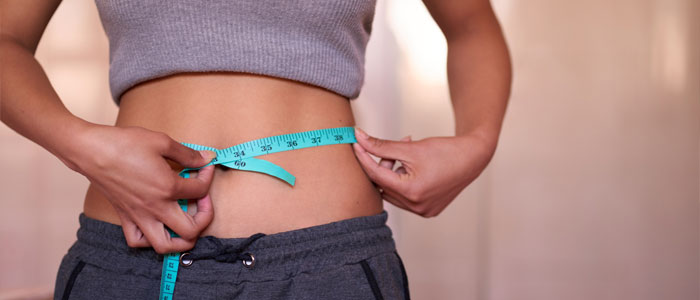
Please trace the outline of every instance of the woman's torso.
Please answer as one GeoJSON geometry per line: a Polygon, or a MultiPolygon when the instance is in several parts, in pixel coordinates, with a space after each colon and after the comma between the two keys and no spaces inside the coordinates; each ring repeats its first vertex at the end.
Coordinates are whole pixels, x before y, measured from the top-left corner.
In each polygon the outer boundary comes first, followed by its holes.
{"type": "MultiPolygon", "coordinates": [[[[346,98],[324,89],[295,81],[245,73],[217,72],[182,73],[142,83],[123,94],[116,126],[138,126],[165,133],[177,141],[204,145],[222,149],[251,140],[276,135],[319,129],[355,125],[350,103],[346,98]]],[[[210,189],[215,215],[211,224],[201,235],[213,235],[219,237],[244,237],[258,232],[273,233],[297,229],[354,217],[378,214],[382,209],[381,197],[357,161],[350,144],[337,144],[269,154],[259,157],[281,166],[297,178],[294,187],[269,175],[217,167],[210,189]]],[[[119,218],[107,199],[92,184],[87,191],[84,210],[87,216],[119,225],[119,218]]]]}

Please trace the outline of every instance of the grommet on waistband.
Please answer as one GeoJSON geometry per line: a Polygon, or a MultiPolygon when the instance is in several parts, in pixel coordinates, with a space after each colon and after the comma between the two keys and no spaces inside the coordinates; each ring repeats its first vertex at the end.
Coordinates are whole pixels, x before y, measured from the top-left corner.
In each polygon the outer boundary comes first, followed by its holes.
{"type": "Polygon", "coordinates": [[[245,267],[250,269],[254,267],[255,263],[255,258],[253,254],[250,253],[246,253],[243,255],[248,257],[248,259],[241,259],[242,263],[245,267]]]}
{"type": "Polygon", "coordinates": [[[184,267],[188,267],[192,265],[194,260],[190,259],[188,259],[185,257],[191,254],[189,252],[185,252],[180,255],[180,265],[182,265],[184,267]]]}

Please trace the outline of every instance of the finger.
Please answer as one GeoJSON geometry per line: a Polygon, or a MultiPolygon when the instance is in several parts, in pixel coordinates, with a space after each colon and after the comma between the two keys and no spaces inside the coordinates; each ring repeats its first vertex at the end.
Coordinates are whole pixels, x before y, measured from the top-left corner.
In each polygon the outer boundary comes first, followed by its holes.
{"type": "Polygon", "coordinates": [[[424,204],[428,203],[421,203],[410,200],[398,193],[391,190],[386,190],[383,195],[385,200],[398,207],[405,210],[424,217],[429,217],[431,213],[427,210],[432,208],[424,204]]]}
{"type": "Polygon", "coordinates": [[[202,198],[197,200],[197,213],[193,217],[195,228],[200,232],[204,230],[213,220],[214,214],[213,205],[209,194],[202,198]]]}
{"type": "Polygon", "coordinates": [[[402,166],[398,167],[394,172],[400,174],[407,174],[407,173],[406,169],[402,166]]]}
{"type": "Polygon", "coordinates": [[[393,170],[393,168],[395,164],[395,160],[391,159],[387,159],[381,158],[378,164],[381,167],[391,170],[393,170]]]}
{"type": "Polygon", "coordinates": [[[177,252],[180,252],[191,249],[194,245],[194,241],[188,241],[182,238],[171,237],[169,232],[164,227],[163,223],[157,222],[150,222],[148,223],[137,224],[153,247],[157,253],[162,254],[177,252]]]}
{"type": "Polygon", "coordinates": [[[214,173],[214,165],[211,165],[199,170],[196,176],[188,178],[183,178],[176,175],[176,182],[174,194],[179,199],[196,199],[204,197],[208,193],[214,173]]]}
{"type": "Polygon", "coordinates": [[[146,238],[142,231],[138,228],[134,222],[133,222],[122,213],[118,211],[118,215],[119,215],[123,232],[128,246],[133,248],[142,247],[150,247],[151,245],[146,238]]]}
{"type": "Polygon", "coordinates": [[[400,200],[400,197],[396,197],[391,191],[384,191],[382,194],[382,198],[393,205],[399,208],[409,211],[411,211],[411,210],[405,203],[400,200]]]}
{"type": "Polygon", "coordinates": [[[213,207],[209,193],[205,196],[197,200],[196,206],[196,213],[191,215],[181,209],[179,205],[169,206],[168,211],[159,216],[163,218],[167,218],[167,220],[160,220],[169,228],[186,240],[191,240],[197,238],[202,231],[210,224],[214,216],[213,207]]]}
{"type": "Polygon", "coordinates": [[[186,240],[191,240],[199,236],[199,232],[195,226],[193,218],[176,203],[172,202],[164,208],[155,212],[157,220],[165,225],[179,236],[186,240]]]}
{"type": "Polygon", "coordinates": [[[355,131],[357,143],[359,143],[366,151],[382,158],[395,159],[406,159],[408,141],[396,141],[379,139],[369,136],[356,126],[355,131]]]}
{"type": "Polygon", "coordinates": [[[380,166],[370,156],[360,144],[354,142],[353,146],[356,155],[365,172],[372,181],[381,186],[384,187],[398,190],[402,183],[399,175],[388,169],[380,166]]]}
{"type": "Polygon", "coordinates": [[[198,151],[192,149],[174,140],[170,139],[166,147],[161,154],[185,167],[194,168],[204,166],[217,156],[215,152],[206,150],[198,151]]]}
{"type": "MultiPolygon", "coordinates": [[[[392,170],[395,164],[395,160],[391,159],[383,158],[381,158],[379,162],[379,165],[382,167],[392,170]]],[[[401,139],[400,141],[402,141],[406,142],[411,140],[411,136],[410,135],[401,139]]]]}

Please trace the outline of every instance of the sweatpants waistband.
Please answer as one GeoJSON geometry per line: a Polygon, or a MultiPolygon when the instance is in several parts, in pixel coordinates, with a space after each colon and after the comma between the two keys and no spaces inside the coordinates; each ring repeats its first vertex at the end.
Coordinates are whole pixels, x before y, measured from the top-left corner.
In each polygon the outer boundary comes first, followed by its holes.
{"type": "MultiPolygon", "coordinates": [[[[235,263],[220,262],[212,259],[195,260],[190,266],[181,267],[177,282],[205,283],[214,281],[238,283],[248,281],[283,280],[305,272],[319,272],[349,264],[353,264],[374,256],[396,251],[390,228],[386,224],[388,214],[384,211],[380,214],[349,219],[301,229],[267,235],[254,241],[245,251],[255,257],[255,266],[247,267],[239,261],[235,263]]],[[[130,248],[127,244],[120,226],[90,218],[81,213],[79,217],[80,227],[77,233],[78,240],[72,247],[68,254],[95,266],[120,273],[142,276],[155,279],[160,279],[163,255],[158,254],[151,248],[130,248]]],[[[218,245],[212,239],[217,240],[226,246],[239,247],[247,238],[226,238],[200,237],[193,249],[187,252],[194,254],[212,252],[218,245]]]]}

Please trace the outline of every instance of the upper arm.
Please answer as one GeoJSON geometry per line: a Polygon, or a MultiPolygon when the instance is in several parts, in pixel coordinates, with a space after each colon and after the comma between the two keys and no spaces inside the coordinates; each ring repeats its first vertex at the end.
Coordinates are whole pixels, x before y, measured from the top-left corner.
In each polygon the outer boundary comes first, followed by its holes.
{"type": "Polygon", "coordinates": [[[496,19],[490,4],[489,0],[422,0],[431,15],[445,36],[448,41],[481,25],[494,25],[498,26],[496,19]]]}
{"type": "Polygon", "coordinates": [[[35,52],[40,39],[49,21],[62,0],[0,0],[0,41],[4,42],[9,41],[16,43],[33,53],[35,52]]]}

